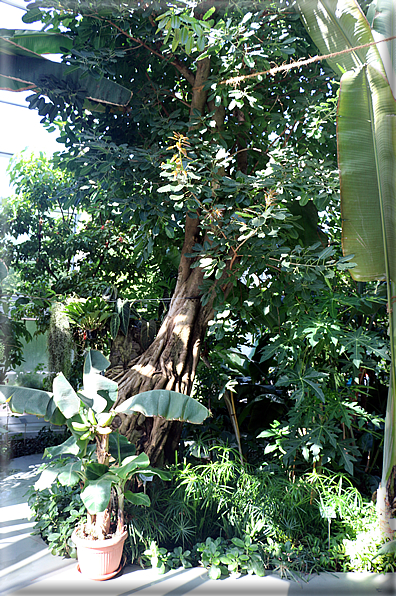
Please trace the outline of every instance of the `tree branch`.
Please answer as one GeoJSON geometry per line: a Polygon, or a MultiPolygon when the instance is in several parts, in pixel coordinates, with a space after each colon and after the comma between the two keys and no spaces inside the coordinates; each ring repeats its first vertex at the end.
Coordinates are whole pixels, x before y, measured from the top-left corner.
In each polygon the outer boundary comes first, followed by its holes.
{"type": "Polygon", "coordinates": [[[178,59],[172,61],[162,54],[151,47],[143,41],[130,35],[120,27],[107,18],[105,21],[115,28],[129,39],[133,41],[146,49],[151,53],[164,60],[168,62],[176,68],[184,77],[191,85],[194,85],[195,79],[193,72],[185,65],[181,63],[178,59]]]}

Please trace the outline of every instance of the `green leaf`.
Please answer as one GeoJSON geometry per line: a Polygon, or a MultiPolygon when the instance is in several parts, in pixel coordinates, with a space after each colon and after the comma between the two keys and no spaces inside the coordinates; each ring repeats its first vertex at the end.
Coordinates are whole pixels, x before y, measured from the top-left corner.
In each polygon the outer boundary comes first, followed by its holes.
{"type": "Polygon", "coordinates": [[[211,566],[210,566],[208,571],[208,575],[210,579],[215,580],[220,579],[221,575],[221,568],[217,566],[213,565],[211,566]]]}
{"type": "Polygon", "coordinates": [[[393,206],[396,193],[394,139],[396,139],[396,104],[387,81],[372,67],[366,66],[358,71],[345,74],[342,78],[338,116],[339,157],[343,219],[343,230],[344,252],[353,254],[357,266],[350,272],[355,280],[362,281],[384,279],[387,274],[387,261],[389,264],[389,275],[392,280],[396,280],[396,261],[393,257],[396,250],[396,214],[393,206]]]}
{"type": "Polygon", "coordinates": [[[81,493],[81,498],[89,513],[94,514],[105,511],[109,503],[111,494],[111,485],[114,480],[113,476],[109,474],[105,474],[97,479],[89,482],[81,493]]]}
{"type": "Polygon", "coordinates": [[[79,448],[77,444],[76,439],[73,435],[65,441],[62,444],[50,447],[48,447],[45,449],[43,457],[57,458],[58,457],[66,454],[77,455],[79,451],[79,448]]]}
{"type": "Polygon", "coordinates": [[[149,467],[145,468],[144,470],[144,474],[139,475],[142,476],[150,476],[155,475],[161,478],[162,480],[167,481],[171,481],[172,479],[172,473],[168,471],[159,469],[160,468],[153,468],[149,466],[149,467]]]}
{"type": "Polygon", "coordinates": [[[200,52],[203,52],[205,48],[206,43],[206,39],[203,34],[200,36],[199,36],[196,43],[197,43],[197,47],[200,52]]]}
{"type": "Polygon", "coordinates": [[[240,548],[244,548],[245,546],[244,542],[239,538],[237,537],[235,537],[231,539],[232,543],[236,545],[236,546],[240,548]]]}
{"type": "MultiPolygon", "coordinates": [[[[373,42],[373,38],[370,27],[359,5],[353,0],[342,0],[342,9],[338,0],[297,0],[297,7],[305,27],[322,55],[329,54],[373,42]]],[[[332,69],[339,75],[343,73],[360,67],[367,63],[374,64],[385,75],[379,53],[376,45],[343,54],[327,60],[332,69]]]]}
{"type": "Polygon", "coordinates": [[[136,449],[135,445],[129,442],[127,438],[118,432],[112,432],[109,436],[109,452],[111,456],[118,460],[119,454],[118,448],[120,451],[120,462],[124,459],[129,456],[135,455],[136,449]]]}
{"type": "Polygon", "coordinates": [[[41,417],[46,417],[47,409],[48,404],[52,398],[52,394],[48,392],[40,390],[28,388],[18,387],[7,385],[0,385],[0,403],[4,403],[8,402],[10,408],[12,412],[23,414],[32,414],[41,417]]]}
{"type": "Polygon", "coordinates": [[[347,472],[353,476],[354,472],[354,467],[353,462],[355,462],[356,458],[349,453],[347,449],[343,445],[339,447],[338,451],[340,455],[340,461],[343,466],[347,472]]]}
{"type": "Polygon", "coordinates": [[[265,569],[263,563],[260,561],[254,561],[251,563],[251,567],[254,573],[259,577],[264,577],[265,575],[265,569]]]}
{"type": "Polygon", "coordinates": [[[392,540],[384,544],[379,550],[373,559],[381,555],[391,554],[396,552],[396,540],[392,540]]]}
{"type": "Polygon", "coordinates": [[[64,486],[75,486],[79,481],[81,477],[81,470],[82,466],[81,461],[77,461],[66,464],[63,468],[62,473],[59,473],[58,479],[60,483],[64,486]]]}
{"type": "Polygon", "coordinates": [[[87,464],[85,472],[86,476],[89,481],[94,481],[100,478],[109,471],[109,466],[104,464],[101,464],[96,462],[92,462],[88,464],[87,464]]]}
{"type": "Polygon", "coordinates": [[[59,373],[55,378],[53,384],[53,398],[56,405],[64,416],[67,418],[71,418],[78,413],[80,406],[80,400],[73,388],[64,376],[63,373],[59,373]]]}
{"type": "Polygon", "coordinates": [[[135,505],[148,507],[152,504],[151,503],[149,496],[143,493],[134,493],[130,491],[126,491],[125,494],[125,500],[135,505]]]}
{"type": "Polygon", "coordinates": [[[59,409],[56,405],[52,396],[47,405],[46,413],[44,419],[52,424],[59,425],[63,425],[66,423],[66,419],[59,409]]]}
{"type": "Polygon", "coordinates": [[[142,393],[130,398],[114,409],[118,412],[139,412],[146,416],[160,416],[169,420],[181,420],[196,424],[201,424],[209,415],[209,410],[196,400],[186,395],[177,392],[165,390],[154,390],[142,393]]]}
{"type": "Polygon", "coordinates": [[[205,21],[210,18],[210,17],[215,11],[216,9],[213,5],[212,7],[208,9],[204,15],[203,14],[202,20],[205,21]]]}
{"type": "Polygon", "coordinates": [[[34,8],[27,10],[27,11],[22,17],[22,21],[25,23],[32,23],[37,21],[41,21],[42,12],[41,12],[39,8],[34,8]]]}
{"type": "Polygon", "coordinates": [[[64,467],[62,464],[56,464],[43,470],[41,474],[39,479],[35,482],[34,486],[35,490],[40,491],[51,487],[56,480],[59,474],[63,471],[64,467]]]}
{"type": "MultiPolygon", "coordinates": [[[[35,90],[40,90],[48,79],[57,79],[65,82],[70,88],[77,88],[84,94],[87,106],[90,105],[91,110],[95,110],[95,103],[104,102],[109,105],[125,107],[131,99],[131,91],[108,79],[101,79],[100,84],[96,78],[80,69],[66,75],[68,65],[48,60],[39,55],[43,48],[43,43],[49,44],[53,39],[51,34],[39,32],[40,35],[35,38],[31,37],[30,44],[25,43],[25,39],[19,38],[15,43],[11,37],[0,36],[0,55],[6,55],[7,59],[0,60],[0,79],[1,89],[24,90],[29,86],[35,90]],[[30,49],[25,48],[22,44],[29,45],[30,49]],[[49,37],[43,41],[43,35],[49,37]]],[[[59,41],[58,46],[54,53],[59,53],[59,41]]]]}
{"type": "Polygon", "coordinates": [[[180,29],[175,29],[174,33],[174,37],[172,43],[172,47],[171,49],[173,54],[175,52],[179,44],[181,35],[180,34],[180,29]]]}
{"type": "Polygon", "coordinates": [[[304,382],[306,382],[313,390],[319,399],[324,403],[325,403],[325,398],[322,389],[317,384],[306,378],[304,378],[304,382]]]}
{"type": "Polygon", "coordinates": [[[83,395],[87,398],[93,400],[92,409],[97,413],[103,412],[107,408],[108,404],[107,399],[103,397],[102,393],[109,397],[110,403],[116,400],[118,392],[118,387],[117,383],[98,373],[107,369],[110,364],[108,360],[99,352],[95,350],[90,350],[87,355],[84,364],[83,384],[84,388],[83,395]]]}
{"type": "Polygon", "coordinates": [[[142,453],[137,456],[136,455],[127,457],[122,461],[122,465],[116,469],[114,466],[111,469],[119,478],[126,479],[131,475],[144,468],[148,467],[150,462],[148,456],[144,453],[142,453]]]}
{"type": "Polygon", "coordinates": [[[251,12],[247,12],[243,17],[241,21],[241,25],[245,24],[252,16],[252,14],[251,12]]]}
{"type": "Polygon", "coordinates": [[[111,317],[110,318],[110,333],[112,340],[113,338],[114,341],[117,336],[120,326],[120,318],[118,314],[119,313],[112,313],[111,317]]]}
{"type": "Polygon", "coordinates": [[[191,54],[192,49],[194,44],[194,40],[192,36],[193,35],[189,35],[185,45],[185,50],[188,55],[191,54]]]}
{"type": "MultiPolygon", "coordinates": [[[[394,0],[377,0],[375,4],[374,1],[371,6],[374,6],[373,14],[374,18],[372,28],[377,32],[376,39],[380,36],[383,39],[393,37],[396,31],[396,5],[394,0]]],[[[393,90],[394,95],[396,95],[395,90],[396,53],[396,39],[391,39],[385,43],[378,44],[378,49],[382,59],[389,83],[393,90]]]]}
{"type": "Polygon", "coordinates": [[[24,30],[14,30],[0,29],[0,54],[19,55],[29,56],[39,58],[43,54],[58,54],[62,53],[62,48],[69,51],[73,46],[73,42],[71,38],[63,34],[40,31],[24,30]]]}
{"type": "Polygon", "coordinates": [[[104,357],[102,353],[96,350],[90,349],[85,357],[84,366],[84,375],[89,375],[91,374],[104,372],[110,365],[110,363],[108,359],[104,357]]]}
{"type": "Polygon", "coordinates": [[[244,61],[246,65],[250,68],[254,68],[255,66],[255,62],[253,58],[250,55],[246,54],[245,54],[243,58],[244,61]]]}

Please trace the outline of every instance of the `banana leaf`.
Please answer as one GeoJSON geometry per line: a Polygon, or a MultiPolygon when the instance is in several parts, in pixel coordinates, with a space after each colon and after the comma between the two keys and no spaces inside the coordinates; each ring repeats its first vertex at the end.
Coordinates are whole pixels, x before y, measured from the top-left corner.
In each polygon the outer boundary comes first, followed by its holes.
{"type": "Polygon", "coordinates": [[[87,107],[92,107],[92,102],[125,107],[131,99],[132,91],[108,79],[97,79],[79,68],[73,70],[66,64],[51,61],[41,56],[46,53],[59,54],[72,48],[72,41],[68,37],[57,34],[39,31],[8,30],[0,29],[0,89],[19,91],[30,89],[36,91],[46,89],[57,81],[59,87],[78,90],[84,94],[87,107]]]}
{"type": "Polygon", "coordinates": [[[45,417],[47,412],[47,407],[52,397],[51,393],[44,391],[35,389],[19,387],[7,385],[0,385],[0,403],[8,403],[12,412],[22,414],[32,414],[41,417],[45,417]]]}
{"type": "Polygon", "coordinates": [[[351,71],[342,76],[338,115],[338,154],[341,189],[341,203],[343,226],[343,246],[344,254],[354,254],[355,268],[350,271],[354,279],[361,281],[396,279],[396,225],[396,104],[387,80],[373,66],[366,66],[358,71],[351,71]]]}
{"type": "MultiPolygon", "coordinates": [[[[372,32],[375,40],[386,39],[393,36],[396,31],[396,2],[393,0],[379,0],[372,3],[373,15],[372,32]]],[[[395,97],[396,97],[396,39],[391,39],[388,41],[377,45],[387,76],[390,86],[395,97]]]]}
{"type": "Polygon", "coordinates": [[[16,30],[0,29],[0,53],[2,54],[27,56],[32,57],[41,57],[42,54],[60,54],[64,50],[70,50],[73,46],[73,42],[71,38],[63,34],[40,31],[24,30],[16,30]]]}
{"type": "MultiPolygon", "coordinates": [[[[374,41],[370,26],[359,5],[355,0],[298,0],[296,6],[305,27],[322,56],[369,43],[374,41]]],[[[385,74],[378,49],[375,45],[370,47],[342,54],[327,60],[328,64],[339,76],[345,72],[362,66],[366,64],[374,64],[385,74]]]]}
{"type": "Polygon", "coordinates": [[[177,420],[184,421],[196,424],[201,424],[210,414],[209,410],[198,401],[186,395],[174,391],[164,390],[151,390],[153,391],[143,392],[128,399],[114,409],[115,411],[124,413],[133,412],[139,412],[148,417],[155,416],[159,416],[169,420],[177,420]]]}
{"type": "Polygon", "coordinates": [[[98,413],[103,412],[108,404],[107,398],[112,402],[116,401],[118,393],[118,387],[117,383],[98,373],[105,371],[109,367],[110,363],[99,351],[94,350],[90,350],[87,355],[84,362],[83,377],[83,384],[84,386],[83,395],[89,399],[93,400],[93,409],[98,413]]]}

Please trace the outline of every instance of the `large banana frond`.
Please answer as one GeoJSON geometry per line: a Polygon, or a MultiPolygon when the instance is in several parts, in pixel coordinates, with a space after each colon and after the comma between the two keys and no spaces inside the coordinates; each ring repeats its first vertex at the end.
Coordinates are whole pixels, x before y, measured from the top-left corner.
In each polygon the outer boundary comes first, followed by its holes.
{"type": "Polygon", "coordinates": [[[396,103],[387,80],[374,68],[367,65],[359,71],[346,73],[341,80],[341,86],[338,117],[338,150],[341,186],[343,229],[343,249],[346,254],[354,253],[354,260],[358,265],[350,272],[356,280],[363,281],[383,279],[388,282],[388,302],[392,359],[391,376],[385,427],[382,486],[385,486],[396,462],[396,397],[395,392],[396,318],[393,312],[395,305],[396,281],[396,103]]]}
{"type": "Polygon", "coordinates": [[[396,145],[396,104],[387,81],[374,67],[368,65],[357,71],[351,71],[342,76],[338,115],[338,153],[341,187],[341,202],[343,225],[343,248],[345,254],[354,254],[354,260],[357,264],[351,273],[355,280],[364,281],[387,279],[396,280],[396,169],[395,165],[396,145]]]}
{"type": "Polygon", "coordinates": [[[79,92],[85,99],[89,108],[93,109],[92,102],[124,107],[130,100],[132,93],[129,89],[107,79],[97,79],[78,68],[71,72],[69,67],[65,64],[51,61],[43,57],[42,54],[60,54],[64,50],[69,50],[72,46],[72,40],[66,36],[38,31],[7,30],[0,29],[0,89],[15,91],[29,90],[40,91],[60,89],[64,91],[68,89],[72,94],[79,92]]]}
{"type": "Polygon", "coordinates": [[[65,35],[41,31],[23,30],[16,30],[0,29],[0,50],[1,54],[16,55],[21,55],[33,57],[41,57],[42,54],[58,54],[65,50],[69,50],[73,47],[73,42],[71,38],[65,35]]]}
{"type": "MultiPolygon", "coordinates": [[[[383,39],[387,39],[395,35],[396,31],[396,4],[395,0],[377,0],[377,3],[372,2],[373,18],[372,28],[373,30],[373,35],[376,41],[383,39]]],[[[378,48],[387,76],[390,85],[396,98],[396,39],[390,39],[389,41],[378,44],[378,48]]]]}
{"type": "MultiPolygon", "coordinates": [[[[304,25],[321,54],[325,55],[360,46],[374,41],[369,24],[358,4],[355,0],[297,0],[297,7],[304,25]]],[[[377,67],[385,74],[376,45],[349,52],[327,60],[328,64],[339,76],[345,72],[362,66],[367,63],[373,64],[377,63],[377,67]]]]}
{"type": "MultiPolygon", "coordinates": [[[[341,189],[341,207],[343,223],[343,249],[346,254],[354,253],[354,260],[358,265],[350,272],[356,280],[365,281],[382,279],[387,281],[392,364],[385,427],[382,480],[378,495],[379,518],[384,532],[391,535],[389,520],[394,493],[389,487],[396,470],[396,381],[395,376],[396,354],[396,317],[393,312],[396,296],[396,126],[395,78],[396,43],[382,42],[380,51],[376,46],[351,51],[328,61],[335,71],[346,71],[342,76],[337,121],[338,154],[341,189]]],[[[396,33],[396,10],[394,0],[378,0],[369,10],[369,18],[373,26],[373,32],[355,0],[299,0],[298,5],[302,19],[308,31],[322,54],[338,51],[390,37],[396,33]]]]}

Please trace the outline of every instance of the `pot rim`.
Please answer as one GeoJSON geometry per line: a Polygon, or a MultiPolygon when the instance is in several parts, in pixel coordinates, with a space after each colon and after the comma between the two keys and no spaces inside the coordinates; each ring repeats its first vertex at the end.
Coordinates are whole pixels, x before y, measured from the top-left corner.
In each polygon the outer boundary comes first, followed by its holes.
{"type": "Polygon", "coordinates": [[[125,540],[129,532],[125,529],[122,534],[114,534],[109,538],[101,540],[93,540],[81,537],[76,535],[77,529],[75,528],[72,534],[71,538],[74,543],[77,547],[81,545],[87,548],[93,548],[91,549],[99,548],[103,548],[110,547],[115,544],[121,541],[121,540],[125,540]]]}

